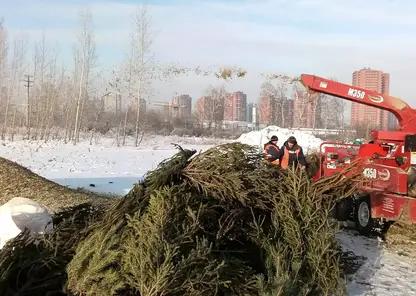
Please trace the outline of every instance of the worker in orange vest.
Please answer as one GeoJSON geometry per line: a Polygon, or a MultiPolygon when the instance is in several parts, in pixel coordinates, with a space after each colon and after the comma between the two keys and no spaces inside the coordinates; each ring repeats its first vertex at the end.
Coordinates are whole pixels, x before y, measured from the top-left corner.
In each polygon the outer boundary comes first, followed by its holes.
{"type": "Polygon", "coordinates": [[[288,138],[288,139],[284,144],[280,150],[281,152],[280,166],[284,169],[290,166],[296,166],[305,169],[307,164],[306,161],[305,156],[304,156],[302,147],[299,146],[295,137],[292,136],[288,138]]]}
{"type": "Polygon", "coordinates": [[[279,147],[277,146],[278,138],[277,136],[273,135],[268,143],[267,142],[264,146],[265,159],[269,162],[274,165],[279,165],[280,161],[280,157],[281,155],[279,147]]]}

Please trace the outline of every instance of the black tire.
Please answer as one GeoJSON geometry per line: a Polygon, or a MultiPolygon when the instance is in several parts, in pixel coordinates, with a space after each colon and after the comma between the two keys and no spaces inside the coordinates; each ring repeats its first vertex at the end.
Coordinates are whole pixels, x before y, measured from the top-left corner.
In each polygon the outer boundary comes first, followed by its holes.
{"type": "Polygon", "coordinates": [[[353,208],[353,200],[351,197],[347,197],[337,202],[335,208],[335,217],[338,221],[342,221],[342,222],[350,220],[352,218],[353,208]]]}
{"type": "Polygon", "coordinates": [[[375,223],[373,218],[371,216],[371,207],[370,200],[369,196],[365,196],[356,200],[355,209],[355,213],[354,218],[356,225],[356,227],[359,233],[365,236],[367,236],[371,235],[374,228],[375,223]]]}

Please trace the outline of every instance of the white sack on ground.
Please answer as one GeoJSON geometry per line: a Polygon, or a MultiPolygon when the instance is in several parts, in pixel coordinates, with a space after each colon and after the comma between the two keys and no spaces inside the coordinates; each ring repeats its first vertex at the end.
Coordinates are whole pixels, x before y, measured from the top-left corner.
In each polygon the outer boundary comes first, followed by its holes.
{"type": "Polygon", "coordinates": [[[16,197],[11,200],[0,207],[0,250],[7,242],[7,241],[15,237],[26,228],[27,228],[35,238],[39,234],[51,231],[53,227],[52,222],[52,218],[45,207],[35,201],[26,198],[16,197]]]}
{"type": "Polygon", "coordinates": [[[262,152],[264,144],[268,142],[273,135],[276,135],[279,139],[278,146],[282,146],[285,141],[291,136],[296,137],[298,143],[303,149],[305,154],[309,151],[319,149],[320,144],[324,141],[310,134],[305,133],[301,131],[294,129],[281,128],[277,126],[269,126],[261,130],[249,132],[241,135],[237,140],[237,141],[247,145],[258,146],[262,152]]]}

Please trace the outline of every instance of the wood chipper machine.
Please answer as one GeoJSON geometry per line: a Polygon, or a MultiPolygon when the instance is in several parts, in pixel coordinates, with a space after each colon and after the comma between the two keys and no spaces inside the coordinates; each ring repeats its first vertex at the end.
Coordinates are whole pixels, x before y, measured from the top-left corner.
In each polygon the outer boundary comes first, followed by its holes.
{"type": "Polygon", "coordinates": [[[322,143],[320,147],[320,167],[314,179],[342,172],[352,163],[359,163],[359,171],[362,175],[364,181],[357,186],[360,193],[341,199],[337,204],[335,210],[335,217],[340,221],[354,221],[359,232],[364,235],[369,235],[375,228],[382,229],[394,222],[399,220],[408,223],[416,223],[416,110],[398,98],[311,75],[303,74],[300,79],[304,86],[312,93],[320,93],[363,104],[391,112],[398,120],[398,129],[394,131],[371,131],[373,139],[368,143],[357,145],[343,143],[327,142],[322,143]]]}

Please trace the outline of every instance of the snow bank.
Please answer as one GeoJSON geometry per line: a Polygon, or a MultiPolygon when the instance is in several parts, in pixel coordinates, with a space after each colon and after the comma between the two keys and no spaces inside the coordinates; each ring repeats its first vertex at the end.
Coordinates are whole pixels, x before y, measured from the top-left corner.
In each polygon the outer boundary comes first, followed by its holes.
{"type": "Polygon", "coordinates": [[[278,145],[282,146],[285,141],[291,136],[296,137],[298,143],[303,149],[305,154],[312,150],[319,149],[320,144],[324,141],[310,134],[307,134],[295,129],[291,130],[292,129],[281,128],[277,126],[269,126],[259,131],[254,131],[247,133],[241,135],[236,141],[249,145],[258,146],[260,150],[264,150],[263,149],[264,144],[270,140],[271,136],[275,135],[279,138],[278,145]]]}
{"type": "Polygon", "coordinates": [[[45,232],[48,232],[52,230],[52,219],[47,210],[47,209],[35,201],[25,198],[16,197],[4,204],[0,208],[0,249],[2,249],[7,242],[15,237],[26,228],[29,230],[34,237],[45,232]]]}

